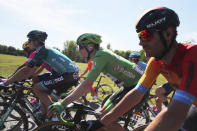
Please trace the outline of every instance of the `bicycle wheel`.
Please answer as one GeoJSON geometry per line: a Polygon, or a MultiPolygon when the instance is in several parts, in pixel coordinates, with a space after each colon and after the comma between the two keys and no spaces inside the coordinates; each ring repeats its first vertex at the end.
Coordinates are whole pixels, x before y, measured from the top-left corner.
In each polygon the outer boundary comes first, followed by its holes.
{"type": "MultiPolygon", "coordinates": [[[[1,130],[3,129],[7,131],[28,131],[28,120],[24,112],[17,106],[15,106],[14,109],[4,123],[1,130]]],[[[0,117],[1,121],[3,117],[4,116],[8,108],[8,104],[4,103],[1,102],[0,105],[0,117]]]]}
{"type": "Polygon", "coordinates": [[[77,130],[75,126],[70,126],[66,125],[63,123],[59,121],[54,121],[56,122],[48,122],[40,126],[33,130],[36,131],[76,131],[77,130]]]}
{"type": "Polygon", "coordinates": [[[113,93],[114,92],[111,86],[106,84],[100,84],[100,85],[97,90],[96,92],[97,92],[98,97],[97,98],[100,103],[102,103],[102,102],[105,98],[106,97],[113,93]]]}

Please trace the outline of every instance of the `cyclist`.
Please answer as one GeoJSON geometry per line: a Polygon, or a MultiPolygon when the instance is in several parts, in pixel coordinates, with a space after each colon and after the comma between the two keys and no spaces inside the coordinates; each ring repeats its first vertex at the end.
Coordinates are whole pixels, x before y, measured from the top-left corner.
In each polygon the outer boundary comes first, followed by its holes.
{"type": "Polygon", "coordinates": [[[49,93],[54,89],[58,90],[62,89],[66,90],[72,86],[73,85],[77,83],[78,79],[78,66],[67,57],[58,51],[54,49],[50,49],[45,47],[45,41],[47,37],[47,36],[46,32],[41,31],[37,30],[34,30],[29,32],[27,36],[29,39],[29,43],[33,44],[36,49],[36,52],[33,59],[29,61],[28,66],[25,66],[14,75],[5,82],[2,84],[7,85],[11,83],[25,79],[32,75],[33,72],[44,62],[50,65],[55,72],[51,72],[53,73],[43,81],[42,81],[38,83],[33,86],[33,90],[40,100],[42,105],[44,114],[46,114],[48,110],[48,104],[49,106],[52,102],[47,93],[48,91],[49,93]]]}
{"type": "MultiPolygon", "coordinates": [[[[86,69],[83,73],[79,75],[79,79],[80,78],[82,77],[91,70],[93,65],[93,61],[89,61],[88,64],[87,68],[86,69]]],[[[96,87],[94,86],[93,85],[91,92],[91,93],[93,97],[92,98],[93,100],[97,98],[98,96],[96,92],[95,91],[96,87]]]]}
{"type": "MultiPolygon", "coordinates": [[[[54,71],[51,66],[44,62],[34,73],[32,76],[32,77],[33,84],[35,84],[41,81],[50,76],[52,71],[54,71]],[[42,74],[39,74],[45,69],[49,71],[50,72],[46,72],[42,74]]],[[[24,54],[25,52],[26,57],[28,57],[27,61],[22,65],[24,66],[20,66],[19,69],[26,65],[28,65],[29,61],[31,61],[33,59],[36,52],[34,47],[32,43],[30,43],[27,41],[23,44],[22,48],[24,49],[24,54]]],[[[15,72],[19,70],[17,68],[17,70],[15,72]]]]}
{"type": "MultiPolygon", "coordinates": [[[[91,70],[93,65],[93,61],[90,61],[89,60],[88,65],[86,69],[83,73],[79,75],[79,78],[81,78],[91,70]]],[[[93,97],[92,98],[92,99],[96,99],[97,97],[97,95],[95,91],[94,87],[92,87],[91,93],[93,97]]],[[[87,95],[86,93],[85,97],[87,95]]],[[[87,101],[86,102],[87,104],[87,101]]]]}
{"type": "Polygon", "coordinates": [[[31,44],[30,45],[29,41],[26,41],[22,46],[25,56],[28,58],[30,57],[31,53],[35,51],[35,47],[31,44]]]}
{"type": "Polygon", "coordinates": [[[176,41],[177,31],[177,26],[179,26],[179,19],[176,13],[172,10],[165,7],[161,7],[150,10],[141,16],[136,25],[136,30],[139,36],[140,44],[143,48],[145,52],[147,57],[152,57],[148,63],[144,74],[139,81],[136,87],[129,92],[118,105],[107,114],[98,121],[94,122],[91,127],[95,130],[104,125],[109,125],[118,118],[139,102],[151,86],[161,72],[166,72],[165,76],[167,80],[173,82],[172,86],[178,87],[178,89],[173,97],[172,101],[167,108],[161,111],[153,121],[149,125],[146,130],[149,131],[167,131],[171,130],[175,131],[179,129],[182,125],[186,118],[183,128],[186,130],[192,131],[197,130],[196,126],[197,116],[197,112],[195,108],[193,113],[189,113],[189,117],[187,114],[192,104],[196,104],[195,101],[197,94],[196,86],[197,84],[196,78],[197,76],[196,68],[197,70],[197,45],[185,44],[181,44],[176,41]]]}
{"type": "Polygon", "coordinates": [[[171,85],[167,82],[161,86],[158,87],[155,92],[156,96],[156,107],[158,112],[160,112],[162,109],[162,102],[166,107],[168,104],[167,98],[169,94],[173,91],[175,91],[175,89],[171,87],[171,85]]]}
{"type": "Polygon", "coordinates": [[[146,63],[145,63],[141,61],[139,61],[139,60],[141,56],[139,53],[135,52],[134,53],[130,53],[129,58],[130,61],[138,65],[143,72],[144,72],[144,71],[146,67],[146,63]]]}
{"type": "MultiPolygon", "coordinates": [[[[141,76],[141,75],[136,69],[134,64],[112,52],[110,50],[99,48],[102,41],[100,35],[90,33],[86,33],[81,35],[77,38],[77,43],[79,46],[80,53],[86,61],[93,61],[93,65],[92,69],[88,74],[86,80],[67,97],[63,100],[53,104],[51,107],[52,111],[54,111],[60,113],[66,106],[67,105],[74,101],[78,99],[84,94],[85,94],[90,91],[93,84],[93,83],[99,75],[102,72],[107,75],[110,79],[120,86],[122,86],[117,92],[116,98],[117,96],[116,101],[109,103],[106,108],[105,112],[111,110],[118,101],[117,100],[122,98],[125,94],[135,86],[141,76]]],[[[111,125],[107,127],[107,130],[111,130],[116,129],[120,131],[124,129],[118,124],[114,123],[111,124],[111,125]]]]}
{"type": "Polygon", "coordinates": [[[87,68],[86,69],[83,73],[79,75],[79,78],[83,77],[86,73],[87,75],[87,72],[91,70],[93,65],[93,61],[89,61],[88,64],[87,68]]]}
{"type": "Polygon", "coordinates": [[[22,46],[25,56],[26,57],[28,58],[26,62],[25,60],[25,63],[19,66],[11,76],[8,77],[11,77],[13,75],[20,69],[27,65],[28,61],[32,58],[32,55],[31,55],[35,50],[34,46],[27,41],[25,42],[24,42],[22,46]]]}
{"type": "MultiPolygon", "coordinates": [[[[27,41],[22,45],[22,47],[24,51],[25,56],[28,58],[25,62],[25,63],[18,67],[16,70],[10,77],[15,74],[18,70],[25,66],[27,66],[30,60],[32,60],[36,52],[35,49],[36,48],[32,45],[34,44],[32,44],[27,41]]],[[[51,67],[46,63],[43,63],[39,69],[35,71],[31,77],[32,77],[33,84],[34,84],[49,76],[51,74],[48,72],[44,73],[40,75],[37,75],[40,74],[40,72],[42,72],[44,68],[49,71],[51,71],[49,72],[53,71],[51,67]]]]}

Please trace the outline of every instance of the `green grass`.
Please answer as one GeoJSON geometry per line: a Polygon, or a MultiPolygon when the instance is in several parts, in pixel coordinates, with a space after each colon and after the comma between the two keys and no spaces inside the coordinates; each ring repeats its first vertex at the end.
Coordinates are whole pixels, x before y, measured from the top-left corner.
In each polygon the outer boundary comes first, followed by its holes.
{"type": "Polygon", "coordinates": [[[9,55],[0,54],[0,76],[8,77],[10,75],[17,69],[17,67],[21,65],[25,62],[26,58],[21,56],[17,56],[9,55]]]}
{"type": "MultiPolygon", "coordinates": [[[[7,78],[9,76],[17,69],[17,67],[21,65],[25,62],[27,58],[20,56],[16,56],[0,54],[0,76],[3,76],[7,78]]],[[[164,77],[160,75],[157,80],[156,85],[153,86],[153,94],[155,89],[155,88],[160,85],[164,83],[166,82],[164,81],[166,81],[164,77]]],[[[114,89],[115,91],[118,87],[113,85],[115,84],[107,77],[104,78],[103,77],[101,83],[105,83],[111,85],[114,89]]],[[[87,64],[85,63],[76,63],[79,65],[80,69],[80,74],[84,72],[87,66],[87,64]]]]}

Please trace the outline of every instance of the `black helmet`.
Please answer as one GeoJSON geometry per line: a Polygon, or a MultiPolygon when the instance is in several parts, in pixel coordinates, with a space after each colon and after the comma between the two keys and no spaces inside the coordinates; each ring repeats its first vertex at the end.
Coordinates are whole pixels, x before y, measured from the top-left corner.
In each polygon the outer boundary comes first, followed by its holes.
{"type": "Polygon", "coordinates": [[[172,10],[168,8],[164,7],[159,7],[161,8],[155,8],[148,11],[144,14],[141,16],[136,25],[136,31],[137,33],[143,30],[161,30],[165,29],[170,26],[174,26],[175,27],[179,26],[180,22],[177,14],[172,10]]]}
{"type": "Polygon", "coordinates": [[[46,40],[48,35],[47,34],[47,33],[42,31],[36,30],[32,30],[34,31],[30,31],[27,36],[29,38],[34,40],[38,40],[42,43],[45,43],[45,39],[46,40]]]}

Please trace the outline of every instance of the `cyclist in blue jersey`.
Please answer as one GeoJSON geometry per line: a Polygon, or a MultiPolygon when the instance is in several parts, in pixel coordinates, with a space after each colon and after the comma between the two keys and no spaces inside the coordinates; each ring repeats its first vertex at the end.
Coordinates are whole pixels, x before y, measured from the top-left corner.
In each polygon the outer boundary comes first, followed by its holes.
{"type": "Polygon", "coordinates": [[[42,31],[36,30],[34,30],[29,32],[27,36],[29,39],[28,38],[29,43],[32,43],[36,49],[36,54],[35,54],[33,59],[29,61],[28,66],[26,66],[21,69],[4,83],[5,86],[17,81],[21,81],[21,80],[29,78],[35,70],[37,70],[42,64],[44,62],[51,66],[51,67],[54,71],[53,73],[44,80],[34,85],[33,86],[33,90],[34,92],[40,100],[43,107],[43,113],[47,115],[48,109],[48,104],[49,106],[52,102],[48,94],[49,93],[54,89],[60,92],[64,92],[62,90],[66,91],[67,89],[71,87],[78,82],[78,73],[79,69],[77,65],[71,60],[69,58],[58,51],[54,49],[50,49],[45,47],[45,41],[47,38],[47,33],[42,31]]]}
{"type": "Polygon", "coordinates": [[[134,53],[130,53],[129,58],[130,61],[136,64],[137,68],[143,72],[140,74],[143,74],[145,69],[146,69],[146,65],[147,67],[146,63],[145,63],[141,61],[139,61],[139,60],[141,56],[139,53],[135,52],[134,53]]]}

